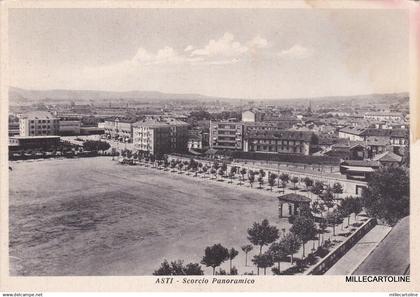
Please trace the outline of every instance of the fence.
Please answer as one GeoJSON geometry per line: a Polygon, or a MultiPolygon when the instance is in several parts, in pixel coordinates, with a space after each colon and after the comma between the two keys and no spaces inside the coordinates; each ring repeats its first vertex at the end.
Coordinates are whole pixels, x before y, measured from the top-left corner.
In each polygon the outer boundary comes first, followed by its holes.
{"type": "Polygon", "coordinates": [[[359,229],[348,238],[336,248],[327,255],[318,263],[309,270],[304,273],[307,275],[321,275],[325,273],[329,269],[348,251],[365,235],[374,227],[377,223],[376,219],[370,219],[362,225],[359,229]]]}

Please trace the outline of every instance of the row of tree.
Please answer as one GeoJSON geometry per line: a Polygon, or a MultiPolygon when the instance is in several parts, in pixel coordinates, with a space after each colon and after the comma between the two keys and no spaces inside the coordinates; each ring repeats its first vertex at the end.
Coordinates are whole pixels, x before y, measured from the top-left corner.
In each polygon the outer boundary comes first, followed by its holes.
{"type": "MultiPolygon", "coordinates": [[[[347,218],[347,224],[346,228],[350,226],[350,218],[353,213],[356,222],[357,217],[364,208],[369,216],[376,218],[391,226],[409,214],[409,176],[408,171],[402,168],[384,168],[373,174],[369,180],[367,189],[363,192],[362,197],[348,197],[339,202],[333,200],[334,187],[325,189],[322,185],[322,191],[318,181],[314,183],[311,190],[318,194],[320,198],[313,201],[310,207],[301,206],[298,214],[289,218],[290,228],[289,232],[284,232],[281,237],[278,228],[269,224],[268,220],[264,220],[260,223],[255,222],[248,230],[248,239],[251,244],[240,247],[245,254],[245,265],[248,265],[248,253],[252,251],[254,246],[259,247],[259,253],[252,258],[252,262],[256,265],[258,270],[263,269],[266,275],[266,269],[278,264],[271,270],[276,274],[282,273],[280,264],[289,257],[292,264],[294,260],[293,255],[302,248],[301,262],[314,254],[306,255],[306,246],[309,241],[318,242],[318,249],[324,246],[324,234],[329,225],[333,230],[332,236],[336,236],[336,226],[341,223],[342,229],[347,218]],[[314,215],[318,215],[318,220],[316,224],[314,215]],[[269,247],[264,251],[265,246],[269,247]]],[[[205,254],[200,263],[213,269],[213,274],[226,274],[223,270],[216,272],[216,268],[226,261],[230,260],[230,274],[237,274],[237,269],[232,265],[232,261],[239,253],[233,248],[229,250],[220,244],[216,244],[205,249],[205,254]]],[[[185,266],[179,261],[169,263],[165,260],[155,274],[204,274],[199,264],[191,263],[185,266]]]]}
{"type": "Polygon", "coordinates": [[[246,176],[251,188],[256,180],[259,185],[259,189],[261,189],[265,182],[265,178],[267,175],[267,181],[271,191],[276,184],[278,188],[285,188],[289,182],[293,184],[293,190],[297,190],[297,184],[301,182],[304,183],[306,190],[316,195],[332,196],[332,200],[338,197],[336,196],[343,193],[343,188],[341,184],[337,182],[331,187],[326,185],[320,181],[316,181],[308,177],[303,178],[299,178],[295,176],[289,176],[289,174],[285,173],[278,174],[270,172],[266,173],[263,169],[257,170],[252,170],[237,166],[230,166],[230,170],[228,170],[228,165],[224,162],[220,164],[218,161],[214,161],[211,165],[196,161],[192,157],[189,161],[176,159],[168,160],[167,156],[157,159],[152,154],[140,153],[137,155],[127,153],[123,156],[138,158],[142,158],[146,161],[167,168],[190,171],[194,172],[196,174],[209,174],[214,179],[220,178],[220,180],[224,178],[229,178],[229,182],[233,184],[233,180],[238,173],[240,175],[239,182],[240,185],[245,183],[245,176],[246,176]]]}
{"type": "MultiPolygon", "coordinates": [[[[215,161],[211,165],[200,162],[193,159],[183,161],[174,159],[169,161],[167,156],[155,156],[146,151],[139,151],[133,154],[129,151],[124,151],[124,156],[142,159],[155,165],[174,169],[191,171],[196,173],[209,174],[215,178],[229,178],[230,184],[238,173],[239,175],[239,184],[244,184],[246,175],[251,187],[257,180],[261,189],[264,184],[266,178],[271,190],[277,184],[278,188],[284,188],[289,182],[293,184],[293,189],[297,189],[296,185],[300,182],[304,184],[306,191],[319,197],[313,208],[314,213],[321,214],[327,210],[330,221],[339,221],[341,220],[332,218],[340,216],[337,206],[338,195],[343,193],[343,188],[341,184],[336,182],[331,186],[327,185],[320,181],[305,177],[301,179],[295,176],[291,177],[287,173],[277,174],[270,172],[267,173],[263,170],[249,170],[235,166],[228,167],[227,163],[215,161]]],[[[357,200],[356,209],[361,210],[362,203],[366,208],[368,214],[389,224],[394,224],[404,215],[408,215],[409,211],[409,177],[406,169],[402,168],[383,168],[371,176],[368,182],[367,190],[363,191],[362,200],[357,200]]],[[[99,148],[98,144],[87,142],[86,148],[94,147],[99,148]]],[[[350,202],[345,201],[344,206],[350,202]]],[[[355,213],[360,213],[360,211],[352,211],[355,213]]],[[[349,208],[345,207],[339,211],[349,208]]]]}

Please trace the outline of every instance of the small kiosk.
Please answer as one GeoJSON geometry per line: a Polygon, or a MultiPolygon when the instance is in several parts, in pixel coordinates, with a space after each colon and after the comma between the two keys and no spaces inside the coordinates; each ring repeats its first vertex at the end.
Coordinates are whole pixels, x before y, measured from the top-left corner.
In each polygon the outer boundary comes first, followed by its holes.
{"type": "Polygon", "coordinates": [[[305,196],[293,193],[289,193],[278,197],[279,205],[279,217],[281,218],[288,217],[299,214],[299,210],[302,206],[306,205],[309,206],[311,201],[313,201],[311,199],[305,196]]]}

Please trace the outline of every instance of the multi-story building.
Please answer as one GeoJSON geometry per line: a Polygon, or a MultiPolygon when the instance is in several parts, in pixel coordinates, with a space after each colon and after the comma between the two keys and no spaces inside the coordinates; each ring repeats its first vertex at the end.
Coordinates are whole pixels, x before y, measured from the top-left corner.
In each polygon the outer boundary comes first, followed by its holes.
{"type": "Polygon", "coordinates": [[[188,131],[188,145],[187,145],[189,150],[192,149],[196,149],[201,150],[205,147],[208,146],[208,142],[206,145],[205,134],[201,129],[193,129],[188,131]]]}
{"type": "Polygon", "coordinates": [[[65,135],[79,135],[80,133],[81,123],[80,119],[76,118],[66,117],[61,117],[59,120],[59,134],[64,136],[65,135]]]}
{"type": "Polygon", "coordinates": [[[34,112],[29,112],[20,116],[19,119],[19,124],[20,136],[38,136],[53,135],[57,135],[59,130],[59,119],[53,116],[51,113],[43,111],[32,111],[34,112]]]}
{"type": "Polygon", "coordinates": [[[19,122],[9,122],[8,127],[8,135],[11,136],[19,135],[20,133],[20,127],[19,122]]]}
{"type": "Polygon", "coordinates": [[[187,151],[188,133],[188,124],[182,121],[157,117],[157,118],[144,119],[133,124],[133,142],[135,150],[143,151],[147,151],[155,155],[177,152],[182,153],[187,151]]]}
{"type": "Polygon", "coordinates": [[[312,146],[317,144],[318,137],[313,132],[299,131],[265,131],[267,132],[252,133],[245,136],[244,143],[244,152],[251,152],[274,153],[290,153],[295,154],[310,155],[312,146]]]}
{"type": "Polygon", "coordinates": [[[243,128],[244,126],[242,122],[225,121],[217,122],[210,121],[210,137],[209,141],[210,147],[216,149],[239,150],[243,150],[243,128]]]}
{"type": "Polygon", "coordinates": [[[107,138],[117,140],[124,142],[132,142],[133,138],[133,125],[137,120],[134,118],[116,118],[110,119],[104,121],[100,126],[101,129],[102,127],[107,138]]]}

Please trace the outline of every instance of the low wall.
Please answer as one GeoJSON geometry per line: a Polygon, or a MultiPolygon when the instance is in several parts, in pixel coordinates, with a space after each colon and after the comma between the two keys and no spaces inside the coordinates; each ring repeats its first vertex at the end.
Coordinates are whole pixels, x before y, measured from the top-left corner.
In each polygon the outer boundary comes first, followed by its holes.
{"type": "Polygon", "coordinates": [[[377,223],[376,219],[370,219],[362,225],[359,229],[332,251],[327,255],[319,262],[312,267],[312,268],[305,272],[305,275],[321,275],[325,273],[329,269],[343,256],[365,235],[374,227],[377,223]]]}
{"type": "Polygon", "coordinates": [[[231,157],[238,159],[262,160],[269,161],[273,161],[291,163],[296,163],[312,165],[313,164],[338,166],[340,162],[340,158],[335,157],[319,156],[306,155],[296,154],[272,153],[247,152],[236,151],[231,153],[231,157]]]}

